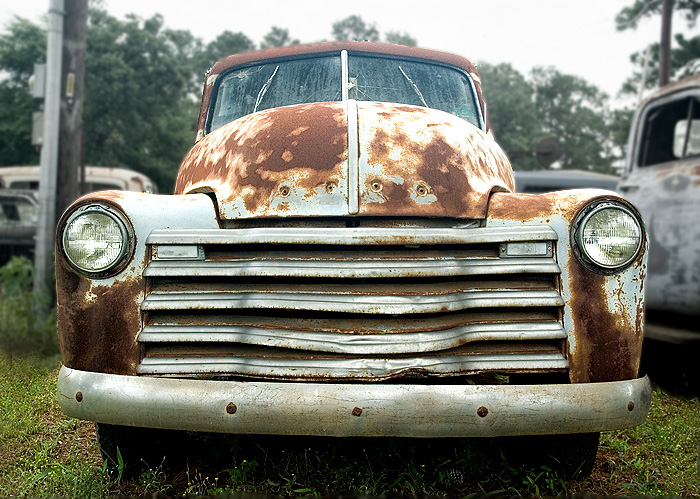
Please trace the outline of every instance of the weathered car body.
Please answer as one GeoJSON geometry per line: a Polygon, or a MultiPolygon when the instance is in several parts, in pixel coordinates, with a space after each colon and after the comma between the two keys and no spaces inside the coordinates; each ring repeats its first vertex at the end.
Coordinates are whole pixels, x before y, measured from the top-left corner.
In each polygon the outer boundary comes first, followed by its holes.
{"type": "Polygon", "coordinates": [[[0,265],[4,265],[12,256],[22,256],[33,259],[38,212],[38,200],[37,191],[20,189],[0,189],[0,265]]]}
{"type": "Polygon", "coordinates": [[[616,191],[619,180],[618,176],[583,170],[546,170],[524,171],[514,171],[516,188],[516,192],[537,194],[571,189],[592,188],[616,191]]]}
{"type": "Polygon", "coordinates": [[[630,134],[626,168],[619,186],[620,192],[635,204],[642,213],[647,226],[650,246],[647,282],[645,289],[648,318],[644,334],[650,338],[677,343],[700,342],[700,328],[697,321],[700,316],[700,227],[696,221],[700,210],[700,74],[660,88],[642,103],[636,112],[630,134]]]}
{"type": "MultiPolygon", "coordinates": [[[[143,174],[129,169],[115,167],[97,166],[84,166],[84,184],[82,188],[84,193],[110,189],[157,193],[157,186],[150,178],[143,174]]],[[[38,190],[39,186],[40,172],[40,166],[6,166],[0,168],[0,188],[34,190],[38,190]]]]}
{"type": "Polygon", "coordinates": [[[636,209],[612,191],[577,190],[539,195],[515,194],[511,165],[487,129],[478,74],[467,60],[440,52],[368,43],[332,43],[232,56],[215,65],[206,80],[196,144],[182,162],[173,196],[108,191],[82,197],[64,215],[58,228],[56,269],[59,331],[64,364],[59,377],[59,398],[65,414],[106,424],[219,432],[359,436],[455,437],[584,433],[637,425],[645,419],[650,403],[649,381],[637,376],[642,342],[646,240],[636,209]],[[620,268],[596,268],[582,256],[580,232],[592,216],[607,209],[618,210],[637,227],[633,252],[620,268]],[[124,245],[109,268],[86,270],[79,249],[97,247],[79,240],[79,225],[91,215],[121,228],[124,245]],[[332,67],[332,85],[317,85],[322,67],[332,67]],[[305,95],[284,98],[275,93],[303,91],[305,95]]]}

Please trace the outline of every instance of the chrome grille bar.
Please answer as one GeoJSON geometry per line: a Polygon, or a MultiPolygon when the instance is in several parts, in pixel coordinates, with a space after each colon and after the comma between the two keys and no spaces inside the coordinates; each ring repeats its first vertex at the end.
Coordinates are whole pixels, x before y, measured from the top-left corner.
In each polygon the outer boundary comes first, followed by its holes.
{"type": "Polygon", "coordinates": [[[417,275],[430,276],[481,275],[516,274],[523,273],[560,273],[560,268],[554,260],[539,257],[527,258],[466,258],[443,257],[406,260],[391,259],[373,260],[358,259],[354,260],[287,260],[264,258],[221,261],[182,261],[156,260],[151,262],[144,273],[145,277],[186,277],[205,276],[220,277],[224,276],[247,277],[255,276],[276,277],[280,276],[299,277],[377,278],[392,277],[408,277],[417,275]]]}
{"type": "Polygon", "coordinates": [[[152,231],[145,242],[150,245],[167,244],[297,244],[320,245],[416,245],[497,243],[519,241],[557,240],[557,233],[550,226],[522,226],[520,227],[482,227],[466,229],[456,228],[418,228],[412,227],[378,228],[369,227],[355,228],[306,228],[286,227],[235,229],[224,230],[216,229],[160,229],[152,231]]]}
{"type": "Polygon", "coordinates": [[[406,295],[355,294],[322,292],[249,292],[241,290],[209,292],[187,291],[152,291],[143,301],[141,307],[143,311],[168,310],[188,310],[275,309],[377,314],[396,314],[435,313],[483,307],[549,307],[564,306],[564,301],[556,290],[516,290],[467,290],[444,294],[406,295]]]}
{"type": "Polygon", "coordinates": [[[366,358],[358,359],[312,359],[276,358],[272,359],[243,357],[146,357],[139,367],[139,372],[143,374],[176,375],[181,374],[216,374],[233,373],[254,376],[264,373],[268,376],[276,377],[315,378],[367,378],[384,379],[400,376],[406,372],[421,373],[428,375],[445,375],[457,373],[465,374],[496,370],[500,371],[523,370],[565,370],[568,366],[568,362],[561,353],[529,353],[525,354],[490,354],[443,357],[387,359],[366,358]]]}
{"type": "Polygon", "coordinates": [[[351,334],[319,331],[287,330],[238,325],[215,326],[211,325],[147,325],[140,334],[138,340],[143,342],[162,343],[234,343],[346,354],[397,354],[427,352],[450,349],[473,342],[496,341],[553,340],[566,338],[566,334],[561,324],[557,322],[523,322],[509,323],[469,324],[438,331],[429,331],[380,334],[351,334]]]}

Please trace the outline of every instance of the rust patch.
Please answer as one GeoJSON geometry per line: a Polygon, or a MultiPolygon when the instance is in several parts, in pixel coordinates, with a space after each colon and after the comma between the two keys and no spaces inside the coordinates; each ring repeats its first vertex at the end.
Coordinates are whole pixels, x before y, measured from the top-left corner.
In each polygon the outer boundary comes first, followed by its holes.
{"type": "Polygon", "coordinates": [[[359,102],[358,117],[360,127],[361,167],[361,213],[369,215],[420,216],[445,216],[471,218],[484,218],[488,197],[492,190],[513,191],[513,173],[509,162],[495,142],[479,129],[458,118],[443,112],[425,108],[387,103],[373,103],[359,102]],[[375,196],[370,193],[379,191],[373,186],[378,179],[383,185],[382,196],[375,196]]]}
{"type": "Polygon", "coordinates": [[[212,189],[221,205],[238,205],[241,200],[247,211],[252,214],[261,213],[268,207],[281,182],[288,180],[303,192],[309,192],[328,183],[336,184],[342,176],[341,166],[347,158],[347,123],[343,105],[336,103],[315,103],[267,110],[241,118],[220,128],[196,144],[181,164],[175,189],[177,195],[207,186],[212,189]]]}
{"type": "Polygon", "coordinates": [[[523,221],[550,216],[555,212],[555,206],[556,202],[554,193],[542,194],[527,194],[519,193],[515,194],[497,193],[491,197],[489,204],[489,217],[506,220],[514,220],[523,221]]]}
{"type": "Polygon", "coordinates": [[[139,361],[139,351],[135,340],[142,324],[137,300],[144,287],[140,278],[124,281],[117,281],[111,286],[90,286],[91,281],[78,276],[63,262],[59,260],[56,266],[56,277],[57,295],[60,300],[57,305],[59,342],[65,365],[75,369],[116,374],[134,375],[139,361]]]}
{"type": "Polygon", "coordinates": [[[576,350],[570,358],[570,376],[572,382],[601,382],[637,378],[642,344],[642,335],[640,331],[636,331],[637,321],[629,322],[630,315],[638,310],[625,313],[614,313],[605,306],[609,298],[606,294],[605,287],[606,277],[589,271],[582,266],[575,257],[571,257],[567,265],[570,283],[571,297],[570,303],[576,341],[576,350]]]}

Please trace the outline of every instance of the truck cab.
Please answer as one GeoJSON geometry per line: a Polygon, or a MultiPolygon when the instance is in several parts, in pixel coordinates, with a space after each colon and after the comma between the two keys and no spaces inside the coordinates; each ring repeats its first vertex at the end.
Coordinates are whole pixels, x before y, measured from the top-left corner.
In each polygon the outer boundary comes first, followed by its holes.
{"type": "Polygon", "coordinates": [[[675,343],[698,343],[700,336],[698,321],[700,314],[700,228],[696,220],[700,210],[700,76],[693,76],[659,89],[642,103],[636,112],[630,134],[626,167],[619,186],[619,191],[639,208],[645,221],[649,237],[649,258],[645,290],[647,313],[645,336],[652,339],[675,343]]]}
{"type": "Polygon", "coordinates": [[[568,438],[569,472],[591,473],[600,432],[643,423],[652,398],[648,378],[638,376],[642,341],[647,238],[636,207],[612,191],[584,189],[537,194],[515,194],[512,167],[487,126],[479,76],[473,64],[462,57],[423,49],[359,42],[320,44],[233,55],[215,64],[206,77],[195,145],[182,161],[173,195],[105,191],[84,196],[65,212],[57,229],[56,266],[59,332],[64,364],[58,379],[59,400],[66,415],[97,422],[97,437],[106,458],[134,447],[133,428],[232,433],[364,437],[488,437],[535,435],[546,441],[568,438]]]}

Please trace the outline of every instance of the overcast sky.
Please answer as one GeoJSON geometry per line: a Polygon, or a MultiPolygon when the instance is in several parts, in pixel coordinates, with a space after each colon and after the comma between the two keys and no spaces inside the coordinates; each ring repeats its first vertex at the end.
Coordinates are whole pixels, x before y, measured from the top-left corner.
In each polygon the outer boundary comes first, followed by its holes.
{"type": "MultiPolygon", "coordinates": [[[[303,42],[312,42],[331,38],[332,23],[351,15],[360,15],[367,23],[374,24],[382,34],[389,31],[405,32],[417,40],[419,46],[463,55],[477,62],[501,63],[508,62],[525,75],[535,66],[553,66],[566,73],[580,76],[614,97],[633,69],[628,57],[659,39],[660,17],[644,19],[636,30],[616,32],[614,20],[616,14],[634,0],[436,0],[416,2],[409,0],[354,0],[346,2],[333,2],[325,0],[256,0],[250,1],[216,0],[180,1],[164,0],[106,0],[107,11],[120,18],[130,12],[142,17],[149,17],[156,13],[163,14],[166,27],[188,30],[205,41],[209,41],[225,30],[244,33],[258,45],[272,26],[287,28],[291,36],[303,42]]],[[[50,0],[21,0],[0,8],[0,30],[15,14],[39,22],[48,11],[50,0]]],[[[674,18],[674,31],[688,32],[685,21],[678,17],[674,18]]]]}

